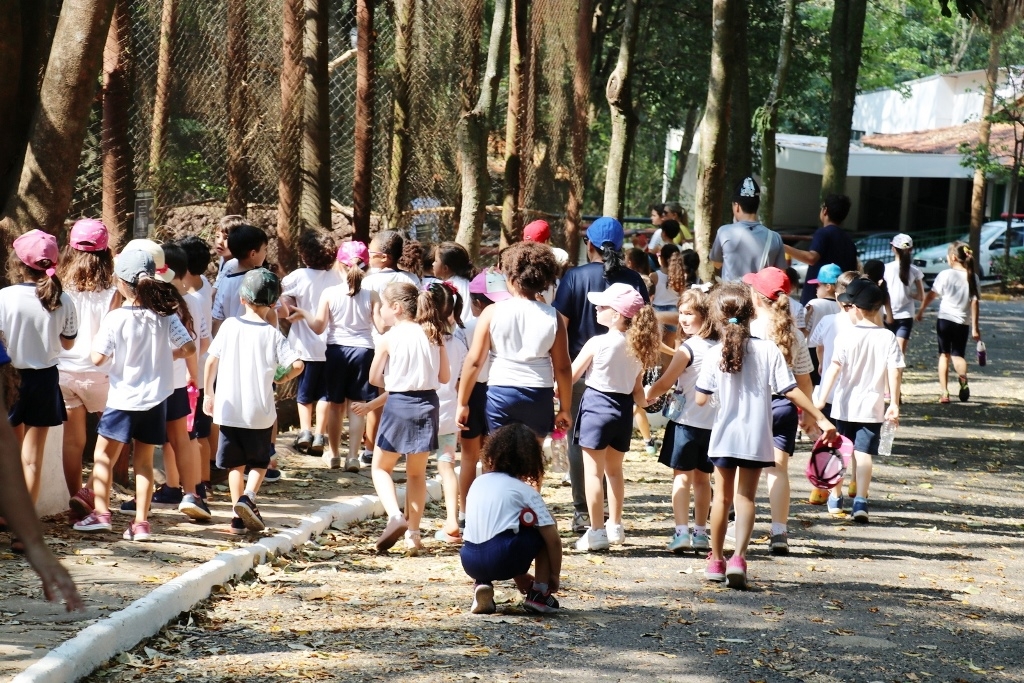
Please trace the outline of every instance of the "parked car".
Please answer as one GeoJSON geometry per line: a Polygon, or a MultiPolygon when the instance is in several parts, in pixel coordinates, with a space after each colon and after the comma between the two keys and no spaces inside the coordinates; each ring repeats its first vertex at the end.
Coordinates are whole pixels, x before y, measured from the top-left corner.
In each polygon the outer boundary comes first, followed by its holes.
{"type": "MultiPolygon", "coordinates": [[[[1005,246],[1006,220],[987,222],[981,226],[980,251],[975,260],[979,278],[992,277],[992,263],[1004,254],[1005,246]]],[[[931,281],[941,271],[949,267],[946,259],[951,241],[937,246],[921,250],[913,254],[913,263],[923,270],[926,280],[931,281]]],[[[1024,221],[1014,220],[1010,237],[1011,256],[1024,252],[1024,221]]],[[[969,236],[965,234],[960,237],[959,241],[968,242],[969,236]]]]}
{"type": "Polygon", "coordinates": [[[855,238],[854,243],[857,249],[858,257],[862,263],[871,260],[879,260],[885,263],[893,260],[894,258],[891,247],[891,240],[899,233],[893,232],[878,232],[855,238]]]}

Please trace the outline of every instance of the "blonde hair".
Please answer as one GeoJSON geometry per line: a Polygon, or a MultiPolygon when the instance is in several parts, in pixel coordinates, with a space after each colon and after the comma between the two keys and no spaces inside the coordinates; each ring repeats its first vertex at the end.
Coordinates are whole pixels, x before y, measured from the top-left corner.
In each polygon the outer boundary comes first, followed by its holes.
{"type": "Polygon", "coordinates": [[[626,343],[628,355],[638,360],[645,370],[657,366],[660,358],[660,343],[662,336],[661,326],[652,305],[644,305],[633,318],[627,319],[626,332],[626,343]]]}
{"type": "Polygon", "coordinates": [[[683,291],[680,296],[678,307],[681,312],[684,306],[701,317],[702,321],[701,328],[696,335],[706,339],[717,339],[717,334],[714,324],[711,318],[709,307],[709,297],[702,290],[690,288],[683,291]]]}

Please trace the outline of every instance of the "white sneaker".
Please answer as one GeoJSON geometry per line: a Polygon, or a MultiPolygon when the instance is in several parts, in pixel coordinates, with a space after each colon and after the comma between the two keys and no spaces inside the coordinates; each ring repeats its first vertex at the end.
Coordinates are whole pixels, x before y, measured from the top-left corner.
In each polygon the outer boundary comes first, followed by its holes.
{"type": "Polygon", "coordinates": [[[620,524],[606,524],[606,531],[609,545],[622,545],[625,539],[624,526],[620,524]]]}
{"type": "Polygon", "coordinates": [[[325,465],[330,469],[339,469],[341,466],[341,459],[333,454],[329,449],[323,451],[321,458],[325,465]]]}
{"type": "Polygon", "coordinates": [[[577,550],[590,552],[608,550],[609,548],[609,539],[606,529],[593,530],[595,529],[588,529],[578,540],[575,545],[577,550]]]}
{"type": "Polygon", "coordinates": [[[725,540],[729,542],[734,544],[736,542],[735,533],[735,522],[733,521],[728,523],[725,535],[725,540]]]}

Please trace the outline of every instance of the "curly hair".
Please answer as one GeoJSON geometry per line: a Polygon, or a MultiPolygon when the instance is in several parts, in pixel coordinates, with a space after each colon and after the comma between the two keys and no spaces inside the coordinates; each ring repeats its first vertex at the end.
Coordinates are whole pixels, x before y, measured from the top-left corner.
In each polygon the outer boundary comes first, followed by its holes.
{"type": "Polygon", "coordinates": [[[769,315],[769,322],[768,335],[770,340],[775,342],[784,357],[786,363],[791,369],[794,359],[794,349],[797,341],[794,331],[794,327],[788,294],[780,293],[774,301],[759,293],[752,292],[752,296],[759,296],[764,302],[769,315]]]}
{"type": "Polygon", "coordinates": [[[750,337],[749,325],[754,312],[749,286],[736,282],[730,282],[721,285],[711,293],[710,304],[711,315],[717,330],[722,347],[721,371],[730,374],[739,372],[742,368],[747,341],[750,337]]]}
{"type": "Polygon", "coordinates": [[[318,270],[330,270],[333,266],[336,248],[333,238],[327,233],[317,230],[306,230],[301,233],[298,242],[298,255],[307,268],[318,270]]]}
{"type": "Polygon", "coordinates": [[[534,242],[519,242],[503,251],[501,257],[502,269],[508,280],[524,297],[533,299],[555,282],[561,271],[550,248],[546,245],[534,242]]]}
{"type": "Polygon", "coordinates": [[[644,369],[649,369],[658,365],[660,358],[660,343],[662,336],[662,329],[652,305],[646,305],[627,323],[626,338],[627,354],[638,360],[644,369]]]}
{"type": "Polygon", "coordinates": [[[662,246],[659,253],[659,260],[667,278],[666,283],[671,290],[680,293],[687,287],[686,276],[679,248],[675,244],[669,243],[662,246]]]}
{"type": "Polygon", "coordinates": [[[44,309],[48,312],[52,312],[61,307],[61,296],[64,290],[57,274],[48,277],[44,269],[56,266],[47,259],[38,262],[39,269],[31,267],[21,261],[16,252],[12,248],[9,258],[7,272],[8,279],[11,283],[24,282],[33,282],[36,286],[36,295],[44,309]]]}
{"type": "Polygon", "coordinates": [[[717,340],[717,333],[709,309],[709,295],[698,289],[687,289],[681,293],[678,306],[680,311],[686,308],[701,317],[702,323],[701,327],[697,335],[705,339],[713,340],[717,340]]]}
{"type": "Polygon", "coordinates": [[[152,277],[142,277],[133,285],[126,281],[122,280],[125,287],[134,294],[138,305],[163,317],[177,314],[194,340],[196,336],[193,320],[185,300],[172,283],[164,282],[152,277]]]}
{"type": "Polygon", "coordinates": [[[540,485],[544,476],[543,452],[535,434],[531,429],[520,423],[514,423],[502,427],[491,433],[486,443],[482,456],[483,467],[485,471],[503,473],[532,485],[540,485]]]}
{"type": "Polygon", "coordinates": [[[57,270],[58,277],[70,289],[77,291],[90,291],[97,292],[106,290],[114,286],[113,256],[109,249],[90,252],[80,251],[67,244],[62,250],[60,263],[57,270]]]}
{"type": "Polygon", "coordinates": [[[423,276],[423,263],[425,250],[420,242],[414,240],[405,242],[403,247],[402,254],[396,265],[398,269],[412,274],[421,279],[423,276]]]}

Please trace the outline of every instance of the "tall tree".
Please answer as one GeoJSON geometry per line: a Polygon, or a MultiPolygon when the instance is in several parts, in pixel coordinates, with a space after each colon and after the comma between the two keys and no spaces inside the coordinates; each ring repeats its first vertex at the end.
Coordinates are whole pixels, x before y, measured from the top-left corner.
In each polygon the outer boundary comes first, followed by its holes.
{"type": "Polygon", "coordinates": [[[162,189],[165,183],[165,172],[162,168],[164,158],[170,107],[172,72],[172,61],[177,13],[177,0],[163,0],[160,27],[160,36],[158,46],[157,69],[151,127],[149,172],[151,185],[154,191],[158,212],[164,200],[162,189]]]}
{"type": "Polygon", "coordinates": [[[301,229],[299,208],[302,188],[300,172],[302,151],[303,66],[303,22],[304,0],[286,0],[283,4],[283,61],[280,77],[281,101],[281,124],[277,157],[278,165],[278,207],[277,226],[279,263],[288,271],[296,265],[296,242],[301,229]]]}
{"type": "Polygon", "coordinates": [[[828,135],[821,192],[822,196],[832,193],[841,194],[845,192],[852,121],[862,49],[862,43],[867,6],[867,0],[835,0],[830,32],[830,68],[832,92],[830,102],[828,135]]]}
{"type": "Polygon", "coordinates": [[[302,165],[301,171],[302,195],[300,210],[302,224],[307,227],[320,226],[329,230],[331,226],[331,195],[329,101],[328,46],[328,0],[305,0],[304,52],[305,76],[304,81],[302,165]]]}
{"type": "Polygon", "coordinates": [[[587,139],[589,130],[589,121],[585,113],[589,111],[591,100],[591,44],[594,20],[593,0],[579,0],[577,12],[577,23],[574,66],[573,71],[573,110],[576,114],[571,121],[572,148],[572,166],[566,210],[565,227],[565,247],[570,256],[570,262],[575,265],[579,250],[579,245],[586,160],[587,139]]]}
{"type": "Polygon", "coordinates": [[[227,0],[225,97],[227,114],[227,197],[225,209],[226,214],[246,215],[249,196],[249,144],[247,130],[249,116],[248,53],[249,20],[246,0],[227,0]]]}
{"type": "Polygon", "coordinates": [[[353,190],[353,209],[354,239],[369,242],[372,205],[373,135],[374,113],[374,76],[373,55],[375,43],[374,22],[374,0],[356,0],[357,46],[357,67],[356,90],[353,190]]]}
{"type": "Polygon", "coordinates": [[[118,244],[126,235],[130,236],[134,193],[133,160],[128,117],[131,102],[132,52],[127,48],[130,44],[130,3],[126,0],[116,0],[111,25],[108,33],[103,59],[102,102],[103,111],[101,148],[102,152],[102,211],[103,221],[113,235],[112,244],[118,244]]]}
{"type": "Polygon", "coordinates": [[[393,118],[388,190],[385,221],[388,229],[397,229],[403,208],[406,204],[408,192],[407,173],[412,151],[411,103],[410,98],[412,54],[416,0],[395,0],[395,45],[394,50],[395,74],[392,86],[393,100],[393,118]]]}
{"type": "Polygon", "coordinates": [[[530,52],[528,36],[529,32],[529,0],[510,0],[512,5],[509,57],[508,100],[506,120],[504,180],[504,193],[502,205],[502,228],[500,242],[502,248],[519,240],[523,223],[519,203],[521,186],[522,144],[523,121],[527,107],[526,101],[530,86],[527,82],[530,71],[528,65],[530,52]]]}
{"type": "Polygon", "coordinates": [[[778,126],[778,117],[789,69],[792,49],[797,0],[785,0],[785,4],[776,69],[769,94],[764,106],[755,115],[757,131],[761,142],[761,162],[762,192],[760,210],[760,216],[763,223],[769,227],[774,226],[775,183],[777,171],[776,166],[776,133],[778,126]]]}
{"type": "Polygon", "coordinates": [[[639,0],[626,0],[617,63],[606,85],[606,98],[611,110],[612,129],[606,175],[603,214],[621,219],[624,212],[625,198],[632,141],[636,129],[637,121],[632,99],[632,83],[633,63],[639,25],[639,0]]]}
{"type": "Polygon", "coordinates": [[[733,45],[733,70],[729,99],[729,134],[727,146],[725,195],[723,196],[722,213],[723,223],[732,222],[731,199],[728,195],[730,190],[752,173],[752,116],[750,101],[750,61],[748,51],[748,32],[749,14],[746,2],[735,2],[732,7],[733,45]]]}

